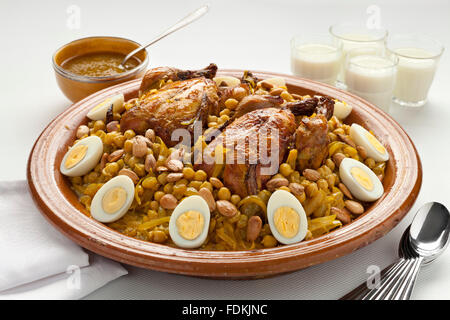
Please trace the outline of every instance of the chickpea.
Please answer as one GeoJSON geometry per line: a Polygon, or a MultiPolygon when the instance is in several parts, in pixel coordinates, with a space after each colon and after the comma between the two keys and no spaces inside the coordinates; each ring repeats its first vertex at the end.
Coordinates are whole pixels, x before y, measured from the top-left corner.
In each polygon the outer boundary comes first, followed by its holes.
{"type": "Polygon", "coordinates": [[[173,191],[173,183],[168,183],[164,185],[163,190],[166,194],[171,194],[173,191]]]}
{"type": "Polygon", "coordinates": [[[154,197],[155,200],[159,202],[161,198],[165,195],[164,192],[160,191],[156,191],[158,192],[155,192],[154,197]]]}
{"type": "Polygon", "coordinates": [[[283,163],[282,165],[281,163],[280,169],[280,173],[285,177],[287,177],[294,171],[288,163],[283,163]]]}
{"type": "Polygon", "coordinates": [[[197,190],[199,190],[201,185],[202,185],[202,182],[200,181],[191,181],[189,184],[189,186],[195,188],[197,190]]]}
{"type": "Polygon", "coordinates": [[[132,153],[133,143],[131,140],[126,140],[124,143],[124,144],[123,148],[126,153],[132,153]]]}
{"type": "Polygon", "coordinates": [[[104,130],[105,128],[105,124],[102,120],[99,120],[95,121],[93,128],[94,133],[95,132],[100,130],[104,130]]]}
{"type": "Polygon", "coordinates": [[[366,158],[364,162],[370,169],[373,169],[375,167],[376,163],[374,159],[372,158],[366,158]]]}
{"type": "Polygon", "coordinates": [[[276,246],[278,242],[277,241],[273,236],[269,235],[266,235],[262,238],[264,239],[260,242],[264,245],[265,248],[271,248],[276,246]]]}
{"type": "Polygon", "coordinates": [[[229,115],[230,113],[230,109],[224,108],[226,109],[224,109],[218,114],[221,116],[225,115],[229,115]]]}
{"type": "Polygon", "coordinates": [[[164,231],[160,230],[157,230],[153,231],[153,242],[160,243],[162,243],[166,241],[167,240],[167,236],[164,231]]]}
{"type": "Polygon", "coordinates": [[[236,207],[241,200],[241,197],[239,195],[235,194],[234,193],[231,197],[231,201],[236,207]]]}
{"type": "Polygon", "coordinates": [[[184,195],[187,190],[187,185],[185,184],[179,184],[181,185],[177,185],[173,186],[173,193],[177,198],[177,200],[179,196],[180,198],[184,195]]]}
{"type": "Polygon", "coordinates": [[[134,131],[130,129],[131,130],[126,130],[123,135],[124,135],[124,137],[128,140],[129,140],[135,137],[135,135],[136,135],[134,131]]]}
{"type": "Polygon", "coordinates": [[[116,135],[113,140],[114,145],[118,147],[119,148],[123,148],[124,143],[126,140],[126,138],[122,135],[118,134],[120,135],[116,135]]]}
{"type": "Polygon", "coordinates": [[[168,173],[166,172],[162,172],[164,173],[159,174],[157,179],[160,184],[163,185],[167,182],[167,177],[168,173]]]}
{"type": "Polygon", "coordinates": [[[106,173],[106,175],[112,175],[110,176],[117,174],[117,173],[119,170],[119,165],[115,162],[106,164],[104,169],[104,173],[106,173]]]}
{"type": "Polygon", "coordinates": [[[183,175],[185,179],[189,180],[193,180],[195,175],[195,171],[192,168],[186,167],[183,170],[183,175]]]}
{"type": "Polygon", "coordinates": [[[326,161],[326,163],[325,163],[328,168],[330,168],[330,169],[332,172],[335,168],[335,164],[329,157],[326,161]]]}
{"type": "Polygon", "coordinates": [[[208,118],[208,122],[216,122],[218,121],[218,117],[213,115],[209,115],[208,118]]]}
{"type": "Polygon", "coordinates": [[[157,179],[154,177],[146,177],[142,182],[142,186],[147,189],[153,189],[158,183],[157,179]]]}
{"type": "Polygon", "coordinates": [[[326,190],[328,189],[328,184],[326,180],[324,179],[320,179],[317,181],[317,185],[319,189],[326,190]]]}
{"type": "Polygon", "coordinates": [[[76,136],[79,139],[83,138],[85,136],[89,135],[90,130],[88,129],[90,128],[85,125],[81,125],[81,127],[80,125],[77,131],[76,136]]]}
{"type": "Polygon", "coordinates": [[[230,200],[231,198],[231,194],[230,190],[226,187],[221,187],[223,188],[220,188],[217,194],[219,200],[230,200]]]}
{"type": "Polygon", "coordinates": [[[267,203],[271,195],[271,192],[265,189],[263,190],[262,190],[258,193],[258,197],[262,199],[265,203],[267,203]]]}
{"type": "Polygon", "coordinates": [[[156,210],[150,209],[152,210],[148,210],[147,215],[148,218],[153,219],[158,218],[158,214],[156,210]]]}
{"type": "Polygon", "coordinates": [[[234,110],[237,106],[239,102],[238,101],[238,100],[231,98],[230,98],[226,100],[225,103],[226,108],[231,109],[229,110],[234,110]]]}
{"type": "Polygon", "coordinates": [[[207,177],[207,175],[205,171],[201,170],[197,170],[194,175],[194,179],[198,181],[206,181],[207,177]]]}
{"type": "Polygon", "coordinates": [[[159,207],[159,205],[158,201],[154,200],[150,202],[150,207],[152,210],[157,211],[159,207]]]}
{"type": "Polygon", "coordinates": [[[240,101],[242,99],[246,96],[247,93],[245,89],[241,87],[237,87],[233,89],[232,94],[233,98],[240,101]]]}
{"type": "Polygon", "coordinates": [[[212,193],[213,190],[213,187],[211,183],[207,181],[203,182],[200,186],[200,190],[201,188],[205,188],[209,189],[212,193]]]}
{"type": "Polygon", "coordinates": [[[134,168],[134,172],[140,177],[146,176],[145,175],[146,173],[144,165],[142,163],[139,163],[135,164],[134,168]]]}
{"type": "Polygon", "coordinates": [[[198,195],[198,190],[193,187],[187,187],[185,194],[187,196],[198,195]]]}

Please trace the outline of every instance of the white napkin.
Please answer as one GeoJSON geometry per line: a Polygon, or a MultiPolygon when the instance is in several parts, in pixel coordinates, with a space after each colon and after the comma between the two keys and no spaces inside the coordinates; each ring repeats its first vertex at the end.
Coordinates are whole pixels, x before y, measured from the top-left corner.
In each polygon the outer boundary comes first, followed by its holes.
{"type": "Polygon", "coordinates": [[[89,293],[115,278],[127,273],[120,264],[92,255],[92,265],[89,267],[89,255],[73,242],[66,238],[50,225],[38,211],[31,199],[26,181],[6,181],[0,183],[0,298],[15,298],[36,299],[49,297],[58,298],[78,298],[89,293]],[[65,285],[65,281],[70,275],[71,270],[74,277],[78,272],[81,276],[81,289],[75,290],[69,285],[65,285]],[[14,287],[14,290],[3,291],[14,287]]]}

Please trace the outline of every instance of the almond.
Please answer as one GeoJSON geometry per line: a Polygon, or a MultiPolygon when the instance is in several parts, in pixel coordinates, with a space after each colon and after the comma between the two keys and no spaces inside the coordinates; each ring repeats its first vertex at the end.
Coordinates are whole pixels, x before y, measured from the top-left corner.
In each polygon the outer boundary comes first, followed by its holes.
{"type": "Polygon", "coordinates": [[[150,170],[154,171],[156,167],[156,160],[153,154],[148,154],[145,159],[145,164],[144,162],[145,170],[148,172],[150,172],[150,170]]]}
{"type": "Polygon", "coordinates": [[[338,186],[339,188],[346,197],[350,199],[353,199],[353,197],[351,193],[348,189],[343,183],[339,183],[338,186]]]}
{"type": "Polygon", "coordinates": [[[313,169],[305,169],[303,172],[303,176],[308,180],[315,182],[321,178],[319,177],[321,177],[319,172],[313,169]]]}
{"type": "Polygon", "coordinates": [[[146,141],[143,136],[137,136],[133,138],[133,142],[132,151],[133,156],[138,157],[144,157],[147,153],[148,148],[147,145],[146,141]]]}
{"type": "Polygon", "coordinates": [[[110,162],[114,162],[118,160],[123,156],[124,152],[124,151],[122,148],[111,153],[108,157],[108,161],[110,162]]]}
{"type": "Polygon", "coordinates": [[[208,188],[203,187],[203,188],[200,189],[198,193],[207,203],[209,207],[210,211],[214,211],[216,208],[216,203],[213,196],[211,192],[208,188]]]}
{"type": "Polygon", "coordinates": [[[184,167],[183,163],[179,160],[178,160],[173,159],[166,162],[166,167],[171,171],[176,172],[181,171],[184,167]]]}
{"type": "Polygon", "coordinates": [[[291,189],[292,194],[296,195],[296,196],[300,195],[305,191],[304,186],[298,183],[290,183],[289,186],[290,191],[291,189]]]}
{"type": "Polygon", "coordinates": [[[283,186],[287,186],[289,185],[289,181],[285,178],[274,178],[270,180],[266,183],[266,185],[267,189],[272,192],[276,189],[283,186]]]}
{"type": "Polygon", "coordinates": [[[173,182],[175,182],[179,180],[183,177],[183,173],[169,173],[166,178],[168,183],[173,182]]]}
{"type": "Polygon", "coordinates": [[[125,175],[131,178],[131,179],[134,183],[135,184],[139,182],[139,178],[137,174],[133,171],[125,168],[119,171],[118,175],[125,175]]]}
{"type": "Polygon", "coordinates": [[[108,132],[120,131],[119,130],[119,122],[117,121],[113,121],[109,122],[106,126],[107,133],[108,132]]]}
{"type": "Polygon", "coordinates": [[[337,154],[334,154],[332,158],[338,168],[340,165],[340,164],[342,161],[346,156],[344,154],[340,153],[335,153],[337,154]]]}
{"type": "Polygon", "coordinates": [[[162,196],[159,202],[162,208],[172,210],[173,208],[174,210],[177,205],[177,199],[171,194],[164,194],[166,195],[162,196]]]}
{"type": "Polygon", "coordinates": [[[217,201],[216,202],[216,206],[219,213],[226,217],[231,217],[235,216],[238,212],[238,211],[235,205],[234,205],[230,202],[226,200],[219,200],[217,201]]]}
{"type": "Polygon", "coordinates": [[[343,224],[347,224],[351,222],[351,218],[350,214],[347,209],[343,208],[344,209],[341,209],[337,207],[331,207],[330,212],[332,215],[336,215],[336,219],[340,220],[343,224]]]}
{"type": "Polygon", "coordinates": [[[351,200],[346,200],[345,203],[345,207],[352,213],[356,215],[359,215],[363,213],[364,211],[364,207],[358,202],[351,200]]]}
{"type": "Polygon", "coordinates": [[[259,235],[262,228],[262,221],[260,217],[258,216],[253,216],[248,220],[247,231],[247,241],[255,241],[259,235]]]}

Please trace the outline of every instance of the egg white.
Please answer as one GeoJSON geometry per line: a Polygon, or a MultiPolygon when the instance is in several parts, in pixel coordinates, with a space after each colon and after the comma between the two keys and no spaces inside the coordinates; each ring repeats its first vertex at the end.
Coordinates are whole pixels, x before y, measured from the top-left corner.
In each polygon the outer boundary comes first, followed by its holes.
{"type": "Polygon", "coordinates": [[[273,193],[269,199],[267,207],[267,215],[270,228],[273,236],[281,243],[285,244],[289,244],[296,243],[301,241],[305,238],[307,231],[308,223],[306,214],[299,200],[293,195],[289,192],[284,190],[278,190],[273,193]],[[275,225],[274,217],[275,211],[279,208],[284,206],[289,207],[295,210],[300,217],[298,234],[291,238],[287,238],[281,235],[278,231],[275,225]]]}
{"type": "Polygon", "coordinates": [[[105,223],[113,222],[123,217],[130,207],[133,201],[134,197],[134,184],[132,180],[128,176],[120,175],[113,178],[106,183],[98,190],[93,199],[91,203],[91,209],[90,209],[92,217],[98,221],[105,223]],[[125,202],[117,211],[111,214],[104,211],[102,203],[103,198],[107,192],[111,189],[116,187],[120,187],[124,189],[127,195],[125,202]]]}
{"type": "Polygon", "coordinates": [[[352,110],[352,106],[344,102],[339,101],[335,101],[333,115],[337,117],[338,119],[343,120],[350,114],[352,110]]]}
{"type": "Polygon", "coordinates": [[[341,163],[339,169],[339,174],[341,179],[344,184],[349,190],[353,196],[359,200],[369,202],[374,201],[378,199],[382,196],[384,192],[384,188],[381,182],[378,178],[373,171],[364,164],[354,159],[348,158],[344,158],[341,163]],[[362,169],[363,171],[367,173],[373,184],[373,190],[369,191],[362,186],[355,180],[350,171],[353,167],[357,167],[362,169]]]}
{"type": "Polygon", "coordinates": [[[208,234],[210,221],[210,212],[209,207],[207,203],[202,197],[197,195],[193,195],[186,198],[181,201],[177,206],[172,213],[169,224],[169,232],[172,240],[178,247],[185,248],[197,248],[201,246],[204,242],[208,234]],[[178,233],[178,229],[176,225],[176,222],[179,216],[186,212],[192,210],[199,212],[203,215],[204,220],[204,224],[203,229],[199,236],[192,240],[188,240],[184,238],[178,233]]]}
{"type": "Polygon", "coordinates": [[[97,136],[89,136],[79,141],[67,151],[61,162],[60,167],[60,172],[65,175],[70,177],[81,176],[87,173],[93,169],[98,163],[103,153],[103,144],[101,139],[97,136]],[[74,166],[70,168],[65,167],[66,160],[71,150],[80,145],[86,145],[88,148],[86,153],[82,160],[81,160],[74,166]]]}
{"type": "Polygon", "coordinates": [[[368,157],[373,158],[376,162],[383,161],[387,161],[389,158],[389,154],[386,148],[384,153],[380,153],[370,142],[365,134],[372,134],[363,127],[355,123],[350,126],[350,136],[355,143],[360,146],[364,147],[367,153],[368,157]]]}
{"type": "Polygon", "coordinates": [[[223,82],[226,83],[226,86],[231,87],[237,86],[241,83],[239,79],[235,77],[229,76],[219,76],[212,79],[216,82],[217,87],[218,86],[220,86],[223,82]]]}
{"type": "Polygon", "coordinates": [[[280,77],[271,77],[273,78],[268,78],[261,81],[260,82],[264,81],[264,82],[272,84],[275,87],[281,87],[286,86],[286,83],[284,78],[280,77]]]}
{"type": "Polygon", "coordinates": [[[119,112],[123,111],[124,99],[124,95],[122,93],[109,97],[99,104],[93,108],[88,112],[87,117],[92,120],[102,120],[106,119],[106,116],[107,112],[111,105],[113,105],[113,112],[119,112]]]}

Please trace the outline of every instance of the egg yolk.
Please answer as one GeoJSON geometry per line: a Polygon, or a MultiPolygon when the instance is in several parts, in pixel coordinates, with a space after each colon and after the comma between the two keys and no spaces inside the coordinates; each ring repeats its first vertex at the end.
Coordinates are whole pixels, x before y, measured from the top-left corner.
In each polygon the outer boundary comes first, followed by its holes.
{"type": "Polygon", "coordinates": [[[351,168],[350,172],[353,177],[357,182],[360,185],[364,188],[369,191],[373,190],[373,183],[369,175],[362,169],[358,167],[354,167],[352,168],[351,168]]]}
{"type": "Polygon", "coordinates": [[[107,99],[93,108],[91,111],[94,111],[99,109],[105,105],[110,102],[111,99],[109,98],[107,99]]]}
{"type": "Polygon", "coordinates": [[[382,154],[384,154],[386,151],[383,145],[369,132],[368,133],[367,131],[366,136],[369,142],[376,150],[382,154]]]}
{"type": "Polygon", "coordinates": [[[115,213],[117,211],[123,206],[125,202],[127,197],[127,193],[126,192],[123,188],[119,187],[115,187],[107,191],[104,196],[102,200],[102,206],[104,211],[109,214],[115,213]]]}
{"type": "Polygon", "coordinates": [[[287,238],[291,238],[295,236],[298,232],[300,223],[300,218],[297,212],[293,209],[289,207],[280,207],[275,211],[274,218],[274,223],[277,230],[283,237],[287,238]]]}
{"type": "Polygon", "coordinates": [[[204,225],[204,218],[202,214],[197,211],[191,210],[186,212],[185,212],[178,217],[176,221],[176,225],[180,236],[187,240],[192,240],[198,237],[201,233],[203,229],[204,225]]]}
{"type": "Polygon", "coordinates": [[[69,169],[73,167],[81,161],[85,156],[87,152],[88,146],[86,145],[79,145],[77,146],[72,148],[69,153],[66,159],[65,164],[65,168],[69,169]]]}

